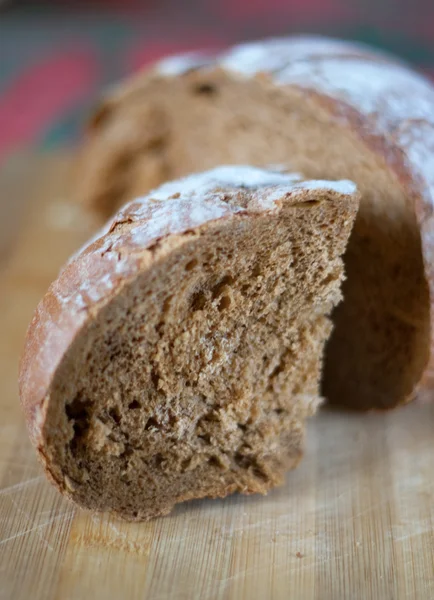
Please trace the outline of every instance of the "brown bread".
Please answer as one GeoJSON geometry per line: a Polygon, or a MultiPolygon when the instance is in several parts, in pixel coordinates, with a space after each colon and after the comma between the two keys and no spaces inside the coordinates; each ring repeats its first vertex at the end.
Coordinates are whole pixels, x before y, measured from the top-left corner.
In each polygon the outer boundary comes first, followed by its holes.
{"type": "Polygon", "coordinates": [[[193,498],[224,496],[232,492],[263,493],[281,482],[285,471],[295,466],[302,455],[304,424],[320,403],[319,384],[324,344],[332,328],[328,316],[341,297],[340,286],[343,276],[343,255],[358,206],[358,195],[352,182],[304,181],[281,172],[244,167],[223,167],[168,184],[122,208],[98,238],[72,258],[40,304],[30,327],[20,371],[20,392],[30,434],[49,477],[59,490],[85,508],[110,511],[126,519],[143,520],[169,512],[176,503],[193,498]]]}
{"type": "Polygon", "coordinates": [[[355,408],[389,408],[413,398],[421,390],[433,387],[433,359],[434,234],[433,219],[434,173],[434,86],[402,63],[362,46],[324,38],[294,37],[241,45],[215,58],[191,54],[166,60],[113,92],[96,114],[91,127],[80,177],[80,193],[88,205],[110,213],[121,203],[165,179],[225,163],[284,164],[310,178],[352,179],[362,192],[362,203],[345,260],[348,277],[343,290],[345,300],[334,314],[335,329],[326,353],[324,393],[331,401],[355,408]]]}

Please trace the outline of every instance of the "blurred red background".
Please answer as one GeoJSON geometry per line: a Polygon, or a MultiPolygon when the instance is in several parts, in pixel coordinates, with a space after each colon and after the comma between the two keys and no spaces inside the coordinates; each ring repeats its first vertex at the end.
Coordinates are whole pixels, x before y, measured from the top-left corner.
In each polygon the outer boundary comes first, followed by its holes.
{"type": "Polygon", "coordinates": [[[198,48],[217,48],[239,41],[294,32],[311,32],[364,41],[396,53],[416,64],[429,75],[434,74],[434,0],[92,0],[56,0],[41,2],[0,0],[0,160],[24,144],[50,148],[77,140],[85,116],[103,87],[168,53],[198,48]]]}

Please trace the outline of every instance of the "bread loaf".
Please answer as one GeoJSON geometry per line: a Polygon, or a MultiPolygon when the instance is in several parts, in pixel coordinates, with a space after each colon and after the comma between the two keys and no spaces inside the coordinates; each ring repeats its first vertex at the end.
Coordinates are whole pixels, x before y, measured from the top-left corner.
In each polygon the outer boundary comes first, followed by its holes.
{"type": "Polygon", "coordinates": [[[413,398],[420,390],[433,388],[433,312],[431,307],[434,290],[434,93],[432,84],[399,61],[365,47],[324,38],[296,37],[240,45],[215,58],[191,54],[166,60],[112,92],[92,120],[81,174],[80,194],[90,206],[110,212],[121,203],[165,179],[222,163],[285,164],[311,178],[355,180],[362,193],[362,202],[345,260],[348,277],[343,289],[345,299],[334,315],[335,328],[326,353],[324,393],[333,402],[356,408],[389,408],[413,398]]]}
{"type": "Polygon", "coordinates": [[[286,470],[295,466],[301,457],[305,418],[313,414],[321,400],[318,390],[324,343],[332,329],[328,316],[341,297],[344,251],[358,206],[358,195],[352,182],[304,181],[281,172],[244,167],[225,167],[170,183],[125,206],[106,227],[99,238],[80,251],[64,269],[39,306],[30,327],[20,370],[20,393],[30,433],[46,471],[59,490],[85,508],[110,511],[126,519],[141,520],[168,513],[176,503],[193,498],[224,496],[232,492],[263,493],[281,481],[286,470]]]}

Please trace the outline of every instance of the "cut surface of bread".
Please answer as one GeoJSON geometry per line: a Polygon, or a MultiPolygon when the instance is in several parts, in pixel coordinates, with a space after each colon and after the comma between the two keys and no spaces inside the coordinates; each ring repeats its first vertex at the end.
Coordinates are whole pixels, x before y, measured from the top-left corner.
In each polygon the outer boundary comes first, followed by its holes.
{"type": "Polygon", "coordinates": [[[343,288],[344,300],[333,316],[335,328],[326,353],[324,395],[333,402],[360,409],[389,408],[413,398],[420,388],[432,388],[434,371],[431,299],[434,295],[434,215],[434,93],[432,84],[397,60],[358,45],[323,38],[297,37],[244,44],[214,58],[192,54],[170,58],[116,90],[101,107],[92,123],[80,173],[80,194],[87,204],[109,213],[125,201],[168,178],[225,163],[284,164],[310,178],[355,180],[363,199],[345,259],[347,278],[343,288]]]}
{"type": "Polygon", "coordinates": [[[62,492],[85,508],[110,511],[126,519],[141,520],[168,513],[176,503],[193,498],[224,496],[233,492],[262,493],[281,482],[285,472],[297,464],[302,454],[305,419],[314,413],[321,400],[319,386],[324,344],[332,329],[328,315],[341,298],[340,284],[343,278],[343,255],[360,200],[352,182],[303,181],[294,175],[248,167],[225,167],[170,183],[125,206],[108,225],[103,234],[74,257],[41,302],[30,326],[20,372],[20,394],[31,436],[49,477],[62,492]]]}

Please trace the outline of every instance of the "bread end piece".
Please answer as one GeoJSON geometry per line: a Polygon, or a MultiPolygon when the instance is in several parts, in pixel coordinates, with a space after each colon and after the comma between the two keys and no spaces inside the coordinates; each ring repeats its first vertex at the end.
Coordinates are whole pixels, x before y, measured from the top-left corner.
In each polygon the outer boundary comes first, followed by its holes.
{"type": "Polygon", "coordinates": [[[231,493],[264,493],[282,482],[286,471],[296,466],[302,455],[305,423],[321,402],[319,387],[324,345],[332,330],[329,314],[341,298],[340,285],[343,278],[343,254],[358,207],[358,193],[350,182],[302,182],[299,177],[248,167],[226,167],[168,184],[126,206],[114,218],[100,238],[81,251],[64,270],[40,304],[30,327],[20,373],[20,390],[30,434],[49,477],[61,492],[84,508],[113,513],[127,520],[146,520],[170,512],[175,504],[192,498],[223,497],[231,493]]]}

